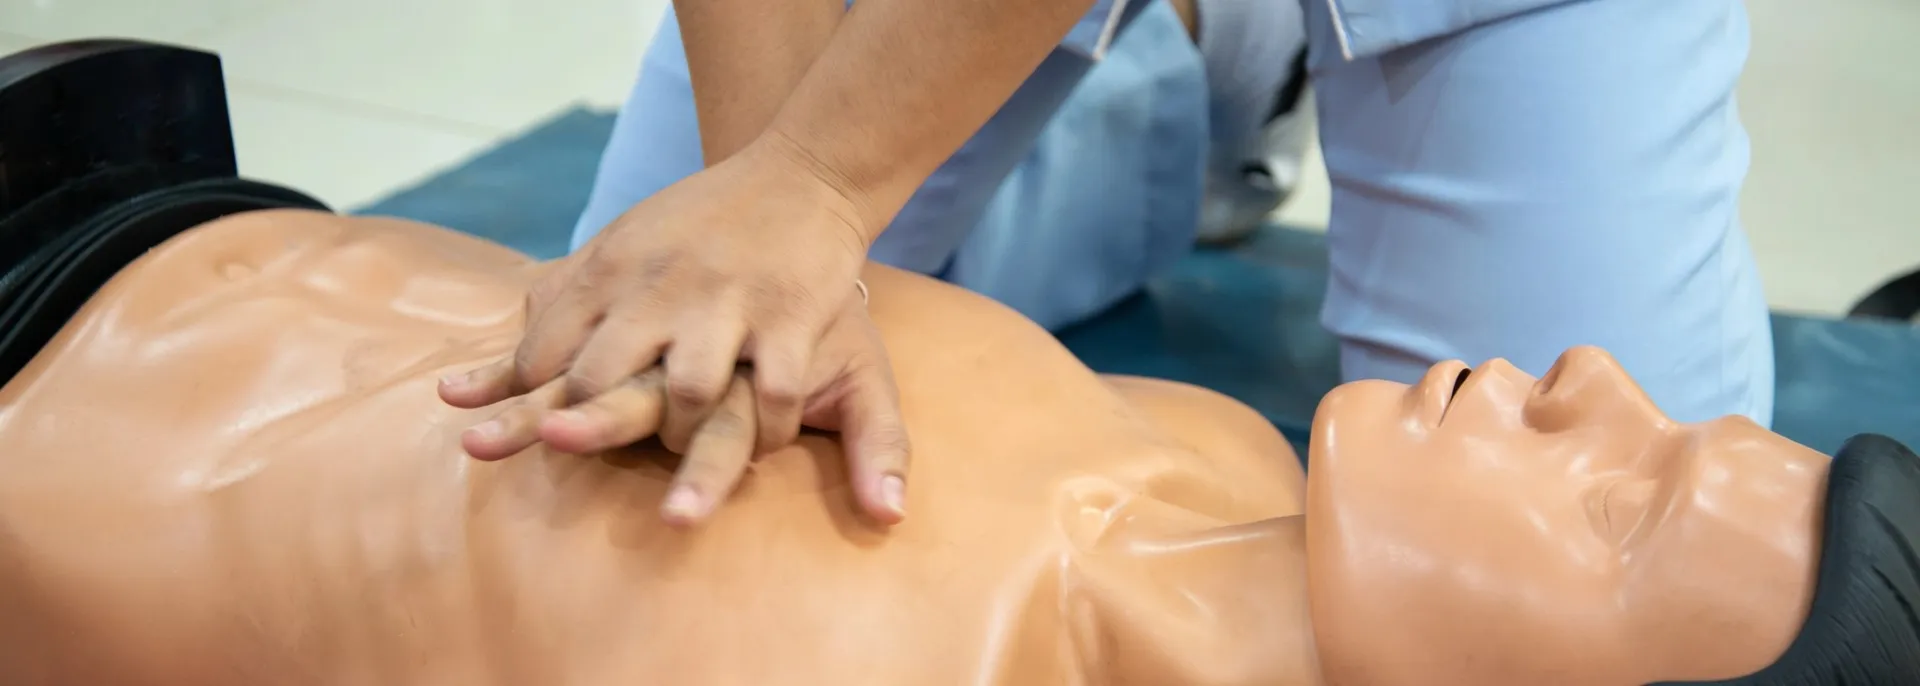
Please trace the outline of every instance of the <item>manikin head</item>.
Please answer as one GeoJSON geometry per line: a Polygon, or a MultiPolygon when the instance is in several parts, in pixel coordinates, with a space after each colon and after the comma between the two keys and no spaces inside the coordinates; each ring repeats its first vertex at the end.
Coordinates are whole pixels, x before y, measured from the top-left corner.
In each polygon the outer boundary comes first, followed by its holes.
{"type": "Polygon", "coordinates": [[[1538,380],[1497,359],[1470,371],[1460,363],[1439,364],[1416,386],[1368,381],[1345,385],[1325,398],[1316,418],[1307,511],[1312,616],[1328,681],[1337,684],[1623,684],[1732,678],[1756,672],[1776,660],[1800,632],[1812,596],[1828,459],[1739,417],[1683,426],[1662,414],[1609,355],[1595,348],[1576,348],[1538,380]]]}

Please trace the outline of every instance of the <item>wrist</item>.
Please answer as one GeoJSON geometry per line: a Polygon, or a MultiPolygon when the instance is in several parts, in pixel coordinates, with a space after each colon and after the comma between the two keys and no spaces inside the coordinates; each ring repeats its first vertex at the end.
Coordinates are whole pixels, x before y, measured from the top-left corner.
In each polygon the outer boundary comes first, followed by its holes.
{"type": "Polygon", "coordinates": [[[860,238],[863,248],[870,246],[890,222],[893,212],[880,207],[874,200],[872,190],[855,179],[832,161],[789,135],[773,129],[767,129],[741,153],[755,164],[773,167],[783,178],[798,178],[817,188],[829,209],[841,215],[860,238]]]}

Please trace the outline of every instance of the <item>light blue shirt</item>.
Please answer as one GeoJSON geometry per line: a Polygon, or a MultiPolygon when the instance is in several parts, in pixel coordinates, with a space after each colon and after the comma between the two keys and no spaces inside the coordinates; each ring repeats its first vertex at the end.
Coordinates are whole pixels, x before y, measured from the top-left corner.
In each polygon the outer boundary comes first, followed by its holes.
{"type": "MultiPolygon", "coordinates": [[[[1610,350],[1664,410],[1684,422],[1740,413],[1766,425],[1772,413],[1773,357],[1765,302],[1737,209],[1749,151],[1733,93],[1749,47],[1745,13],[1739,0],[1303,0],[1322,147],[1332,187],[1329,288],[1321,322],[1341,340],[1343,377],[1414,380],[1436,360],[1505,358],[1539,375],[1567,348],[1588,343],[1610,350]]],[[[988,124],[927,181],[872,249],[873,259],[942,278],[988,295],[1055,329],[1093,315],[1135,291],[1189,250],[1198,216],[1208,129],[1206,79],[1187,31],[1164,2],[1101,0],[988,124]]],[[[610,143],[588,208],[575,232],[576,246],[636,201],[701,168],[696,119],[677,27],[668,17],[610,143]]]]}

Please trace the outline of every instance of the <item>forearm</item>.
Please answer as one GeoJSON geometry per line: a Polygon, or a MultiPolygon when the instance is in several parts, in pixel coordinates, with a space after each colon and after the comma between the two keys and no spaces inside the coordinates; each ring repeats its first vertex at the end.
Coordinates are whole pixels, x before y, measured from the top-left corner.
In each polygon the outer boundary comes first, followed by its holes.
{"type": "Polygon", "coordinates": [[[846,11],[845,0],[674,0],[694,93],[704,159],[709,166],[732,155],[760,135],[827,44],[846,11]]]}
{"type": "Polygon", "coordinates": [[[858,202],[871,242],[926,178],[992,116],[1090,8],[1094,0],[857,0],[830,42],[780,108],[762,142],[800,157],[858,202]]]}

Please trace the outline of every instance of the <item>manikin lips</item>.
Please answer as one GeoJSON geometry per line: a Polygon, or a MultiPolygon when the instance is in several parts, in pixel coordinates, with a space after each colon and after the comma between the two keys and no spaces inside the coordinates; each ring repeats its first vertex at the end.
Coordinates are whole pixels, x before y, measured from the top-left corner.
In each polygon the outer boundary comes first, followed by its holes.
{"type": "Polygon", "coordinates": [[[1463,368],[1457,375],[1448,394],[1446,402],[1441,411],[1439,420],[1435,422],[1443,421],[1447,413],[1453,407],[1453,402],[1468,379],[1471,373],[1471,368],[1463,368]]]}

